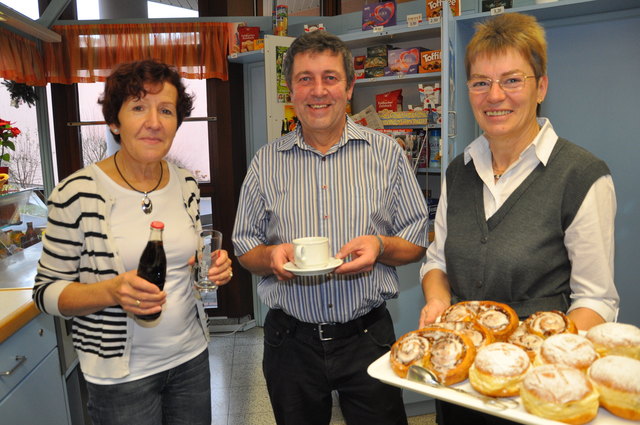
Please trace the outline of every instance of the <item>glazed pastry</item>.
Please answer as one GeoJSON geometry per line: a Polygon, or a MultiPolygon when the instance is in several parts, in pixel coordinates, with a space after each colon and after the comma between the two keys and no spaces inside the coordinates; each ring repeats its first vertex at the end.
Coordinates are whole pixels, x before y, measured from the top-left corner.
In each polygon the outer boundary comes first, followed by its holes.
{"type": "Polygon", "coordinates": [[[640,360],[640,328],[630,324],[611,322],[607,322],[593,327],[587,332],[586,336],[593,344],[596,350],[601,356],[612,355],[620,355],[640,360]]]}
{"type": "Polygon", "coordinates": [[[568,333],[551,335],[544,341],[536,358],[534,363],[536,366],[549,363],[562,364],[573,367],[585,372],[594,361],[599,357],[592,344],[586,337],[579,335],[568,333]]]}
{"type": "Polygon", "coordinates": [[[468,376],[468,371],[475,356],[475,346],[468,336],[453,330],[431,327],[427,327],[407,334],[402,337],[391,347],[390,360],[392,368],[397,375],[406,378],[409,366],[417,364],[426,368],[434,374],[440,382],[446,385],[451,385],[465,380],[468,376]]]}
{"type": "Polygon", "coordinates": [[[441,322],[452,321],[475,321],[487,328],[493,335],[496,341],[505,341],[512,332],[518,327],[519,321],[516,312],[509,306],[503,303],[488,301],[466,301],[452,305],[444,312],[440,318],[441,322]]]}
{"type": "Polygon", "coordinates": [[[522,380],[531,367],[529,357],[525,351],[516,345],[500,342],[496,342],[480,349],[477,353],[474,362],[469,371],[469,380],[473,388],[477,391],[488,396],[499,397],[508,397],[518,395],[520,384],[522,380]]]}
{"type": "Polygon", "coordinates": [[[485,327],[474,321],[470,321],[466,322],[439,322],[428,325],[431,327],[437,327],[449,329],[464,333],[471,339],[477,351],[479,349],[494,342],[493,334],[485,327]]]}
{"type": "Polygon", "coordinates": [[[521,384],[520,395],[523,405],[528,412],[540,417],[576,425],[587,423],[596,417],[599,405],[598,392],[584,373],[575,368],[558,364],[548,364],[535,367],[527,374],[521,384]]]}
{"type": "Polygon", "coordinates": [[[570,318],[560,311],[540,311],[542,312],[537,312],[528,317],[523,323],[527,327],[528,332],[539,336],[545,339],[552,335],[563,333],[570,333],[577,334],[578,332],[576,326],[570,318]]]}
{"type": "Polygon", "coordinates": [[[405,379],[410,365],[422,362],[422,358],[426,355],[430,347],[430,342],[428,338],[417,331],[413,331],[405,335],[395,342],[391,349],[390,358],[392,368],[397,375],[405,379]]]}
{"type": "Polygon", "coordinates": [[[594,362],[589,369],[588,374],[600,395],[600,404],[612,413],[623,418],[636,421],[640,420],[640,360],[636,360],[628,357],[612,355],[598,359],[594,362]]]}
{"type": "Polygon", "coordinates": [[[520,347],[527,353],[531,362],[534,361],[544,340],[544,338],[538,335],[528,332],[528,327],[522,322],[519,327],[511,334],[507,340],[510,343],[520,347]]]}

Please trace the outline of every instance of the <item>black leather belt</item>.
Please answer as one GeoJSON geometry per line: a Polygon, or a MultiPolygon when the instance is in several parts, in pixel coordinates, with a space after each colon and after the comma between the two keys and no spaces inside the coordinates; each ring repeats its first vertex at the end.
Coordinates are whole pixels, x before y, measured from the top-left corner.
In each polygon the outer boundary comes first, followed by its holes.
{"type": "Polygon", "coordinates": [[[384,317],[386,310],[386,303],[383,303],[366,314],[349,322],[343,323],[321,323],[317,324],[304,322],[297,319],[285,313],[281,310],[272,309],[271,312],[276,315],[281,319],[285,319],[292,325],[294,333],[304,334],[323,341],[328,341],[336,339],[349,337],[363,332],[369,327],[384,317]]]}

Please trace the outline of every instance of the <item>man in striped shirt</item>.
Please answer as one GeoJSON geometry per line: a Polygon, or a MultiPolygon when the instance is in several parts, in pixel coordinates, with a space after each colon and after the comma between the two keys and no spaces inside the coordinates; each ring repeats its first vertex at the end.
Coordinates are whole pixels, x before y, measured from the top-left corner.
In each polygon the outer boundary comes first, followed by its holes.
{"type": "Polygon", "coordinates": [[[263,369],[276,420],[280,424],[329,424],[331,416],[332,391],[337,391],[343,415],[349,424],[407,424],[400,390],[368,377],[367,366],[386,352],[395,340],[392,322],[384,301],[398,296],[398,278],[394,267],[421,260],[427,245],[427,206],[401,148],[392,138],[356,124],[344,113],[353,91],[354,73],[351,52],[341,40],[321,30],[302,35],[293,42],[284,59],[283,70],[300,125],[292,132],[261,148],[253,159],[243,185],[233,236],[235,253],[244,267],[261,277],[257,293],[270,308],[264,327],[265,339],[263,369]],[[291,240],[308,236],[323,236],[329,238],[331,254],[346,261],[331,273],[312,276],[296,276],[283,268],[294,259],[291,240]]]}

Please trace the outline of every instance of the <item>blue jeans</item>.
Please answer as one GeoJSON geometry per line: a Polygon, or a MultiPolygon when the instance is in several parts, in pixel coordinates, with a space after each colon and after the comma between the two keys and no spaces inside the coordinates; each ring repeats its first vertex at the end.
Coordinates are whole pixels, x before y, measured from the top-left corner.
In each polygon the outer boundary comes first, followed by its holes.
{"type": "Polygon", "coordinates": [[[195,358],[172,369],[135,381],[112,385],[98,385],[87,382],[88,396],[89,394],[88,409],[94,425],[211,425],[210,369],[207,349],[195,358]]]}

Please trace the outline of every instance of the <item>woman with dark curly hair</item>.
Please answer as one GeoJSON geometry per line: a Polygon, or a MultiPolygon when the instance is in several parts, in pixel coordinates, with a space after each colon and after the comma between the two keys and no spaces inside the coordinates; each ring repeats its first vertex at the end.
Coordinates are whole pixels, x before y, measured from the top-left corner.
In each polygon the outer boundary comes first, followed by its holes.
{"type": "MultiPolygon", "coordinates": [[[[206,316],[194,289],[191,270],[200,240],[199,192],[197,182],[191,173],[164,160],[179,126],[192,110],[192,97],[188,95],[177,70],[153,59],[119,65],[108,78],[101,101],[105,119],[120,148],[116,154],[80,170],[63,180],[53,191],[48,201],[49,215],[33,296],[38,308],[46,313],[72,319],[74,344],[88,385],[90,415],[94,424],[211,424],[211,409],[206,316]],[[151,221],[162,221],[165,225],[163,238],[167,261],[166,283],[163,290],[136,274],[139,258],[147,242],[151,221]],[[135,316],[160,314],[154,321],[141,320],[135,316]]],[[[214,252],[209,278],[218,284],[227,284],[232,276],[231,262],[226,251],[214,252]]]]}

